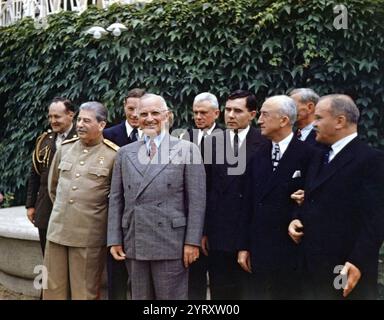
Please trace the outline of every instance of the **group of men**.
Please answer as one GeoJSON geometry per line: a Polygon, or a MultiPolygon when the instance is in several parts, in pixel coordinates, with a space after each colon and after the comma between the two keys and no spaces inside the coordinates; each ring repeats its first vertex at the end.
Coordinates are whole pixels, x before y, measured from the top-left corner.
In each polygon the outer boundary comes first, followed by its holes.
{"type": "Polygon", "coordinates": [[[376,298],[378,255],[384,236],[384,154],[359,141],[357,134],[359,111],[351,98],[340,94],[319,97],[312,89],[294,89],[289,94],[269,97],[262,104],[257,121],[259,130],[251,125],[258,112],[256,97],[248,91],[238,90],[229,95],[224,108],[225,129],[216,123],[220,113],[218,99],[207,91],[196,96],[192,105],[195,126],[176,137],[169,133],[172,115],[163,97],[138,89],[131,90],[124,101],[126,120],[106,130],[107,109],[97,101],[81,104],[75,127],[72,123],[74,110],[66,99],[55,99],[49,107],[49,118],[52,130],[38,138],[33,156],[33,165],[28,187],[27,216],[38,228],[48,274],[48,285],[43,294],[43,299],[98,299],[103,267],[107,260],[109,299],[207,299],[207,283],[211,299],[308,299],[376,298]]]}

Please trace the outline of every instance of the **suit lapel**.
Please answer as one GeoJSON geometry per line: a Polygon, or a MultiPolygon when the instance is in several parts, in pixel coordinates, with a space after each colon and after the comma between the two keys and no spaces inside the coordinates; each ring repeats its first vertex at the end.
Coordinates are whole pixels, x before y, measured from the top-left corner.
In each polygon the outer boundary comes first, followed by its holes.
{"type": "Polygon", "coordinates": [[[319,164],[317,165],[317,169],[313,174],[310,181],[312,181],[309,186],[309,191],[312,191],[317,188],[324,183],[334,175],[346,165],[354,159],[353,151],[354,147],[359,139],[355,138],[340,151],[330,163],[326,165],[328,167],[321,169],[322,165],[322,161],[319,161],[319,164]],[[315,176],[315,172],[317,173],[315,176]]]}
{"type": "MultiPolygon", "coordinates": [[[[250,127],[249,131],[246,136],[246,139],[241,146],[239,150],[239,155],[245,156],[246,167],[257,149],[262,143],[262,137],[258,133],[257,129],[250,127]]],[[[233,150],[231,146],[230,141],[229,130],[226,130],[225,139],[224,138],[225,148],[230,148],[229,153],[233,155],[233,150]]],[[[237,175],[232,175],[225,179],[224,190],[229,187],[230,187],[232,183],[235,178],[240,177],[237,175]]],[[[223,168],[223,172],[221,172],[222,177],[226,177],[228,168],[232,166],[226,162],[226,158],[225,159],[225,165],[221,166],[223,168]]],[[[226,151],[225,158],[227,155],[226,151]]]]}
{"type": "Polygon", "coordinates": [[[282,182],[286,177],[289,172],[287,171],[292,171],[292,165],[294,165],[296,161],[296,156],[298,153],[298,145],[300,142],[294,137],[293,137],[279,162],[279,164],[275,172],[272,171],[272,166],[271,153],[272,143],[270,144],[269,151],[265,158],[267,159],[270,164],[269,169],[271,173],[270,178],[263,189],[262,196],[263,197],[269,193],[274,187],[282,182]]]}
{"type": "MultiPolygon", "coordinates": [[[[177,141],[173,140],[167,133],[162,141],[155,157],[145,165],[145,169],[143,175],[143,179],[140,185],[137,193],[135,198],[138,198],[148,185],[152,182],[154,178],[160,174],[177,154],[183,150],[181,149],[177,150],[177,141]],[[159,163],[157,156],[159,156],[164,158],[165,156],[166,161],[162,161],[159,163]]],[[[147,157],[148,161],[150,159],[147,157]]]]}
{"type": "Polygon", "coordinates": [[[148,167],[147,163],[149,162],[149,159],[146,152],[146,147],[144,141],[145,140],[143,140],[138,143],[136,148],[129,148],[127,152],[127,157],[132,164],[141,175],[143,177],[148,167]]]}

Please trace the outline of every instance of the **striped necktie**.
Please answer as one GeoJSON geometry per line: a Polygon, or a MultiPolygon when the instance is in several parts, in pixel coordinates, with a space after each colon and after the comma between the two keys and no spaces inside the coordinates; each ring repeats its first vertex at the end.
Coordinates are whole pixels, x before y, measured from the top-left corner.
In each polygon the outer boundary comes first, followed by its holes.
{"type": "Polygon", "coordinates": [[[280,148],[278,143],[277,142],[274,146],[273,152],[272,155],[272,166],[274,172],[277,168],[279,164],[280,156],[280,148]]]}

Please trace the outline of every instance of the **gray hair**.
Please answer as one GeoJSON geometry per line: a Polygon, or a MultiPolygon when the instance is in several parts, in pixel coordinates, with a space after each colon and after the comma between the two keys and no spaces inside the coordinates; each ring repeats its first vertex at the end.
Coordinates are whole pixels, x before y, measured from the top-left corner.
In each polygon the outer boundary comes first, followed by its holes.
{"type": "Polygon", "coordinates": [[[204,92],[199,94],[194,98],[193,104],[204,101],[206,101],[210,102],[212,108],[217,109],[219,108],[219,104],[216,96],[208,92],[204,92]]]}
{"type": "Polygon", "coordinates": [[[296,105],[293,99],[285,95],[278,95],[267,98],[264,103],[268,102],[269,103],[277,103],[279,107],[279,110],[280,114],[288,117],[291,125],[292,125],[292,127],[296,120],[297,114],[296,105]]]}
{"type": "Polygon", "coordinates": [[[334,116],[344,115],[348,123],[357,124],[359,119],[360,114],[359,110],[354,102],[350,96],[342,94],[332,94],[321,97],[320,100],[321,101],[328,99],[330,100],[330,113],[334,116]]]}
{"type": "Polygon", "coordinates": [[[316,105],[320,98],[318,94],[312,89],[308,88],[296,88],[298,89],[293,89],[290,93],[289,91],[289,96],[291,97],[294,95],[299,94],[300,98],[300,102],[305,103],[312,102],[316,105]]]}
{"type": "Polygon", "coordinates": [[[153,98],[157,98],[161,100],[162,108],[162,109],[167,110],[168,110],[168,107],[165,100],[162,96],[150,93],[145,93],[140,99],[141,101],[147,99],[153,98]]]}
{"type": "Polygon", "coordinates": [[[94,101],[90,101],[82,104],[81,105],[79,109],[79,111],[84,110],[90,110],[95,112],[96,118],[98,122],[105,121],[106,123],[108,115],[108,111],[107,109],[102,103],[94,101]]]}

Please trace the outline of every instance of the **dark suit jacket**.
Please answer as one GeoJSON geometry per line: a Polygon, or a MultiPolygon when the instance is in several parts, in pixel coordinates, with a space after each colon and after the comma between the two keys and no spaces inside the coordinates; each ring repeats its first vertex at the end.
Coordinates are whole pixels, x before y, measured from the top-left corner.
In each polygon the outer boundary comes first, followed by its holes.
{"type": "Polygon", "coordinates": [[[378,253],[384,237],[384,154],[371,148],[364,143],[355,138],[340,151],[333,160],[322,169],[322,161],[319,157],[310,168],[305,188],[305,202],[301,208],[299,217],[303,223],[305,234],[302,241],[305,256],[306,266],[309,272],[323,275],[331,281],[336,277],[333,273],[335,265],[344,265],[347,261],[352,263],[358,267],[362,273],[362,277],[354,291],[355,297],[366,298],[375,298],[377,285],[378,253]]]}
{"type": "Polygon", "coordinates": [[[121,122],[121,123],[106,129],[104,129],[103,134],[104,138],[105,138],[113,142],[117,145],[121,147],[128,144],[132,142],[130,138],[128,137],[126,127],[125,120],[121,122]]]}
{"type": "Polygon", "coordinates": [[[296,203],[289,197],[293,192],[304,187],[304,178],[306,174],[312,157],[317,151],[311,146],[293,137],[281,159],[277,168],[273,173],[271,155],[272,143],[270,142],[255,153],[248,167],[246,177],[244,197],[245,207],[239,234],[239,249],[251,251],[252,270],[256,272],[291,271],[297,268],[298,257],[297,252],[297,247],[288,234],[288,226],[292,218],[296,203]]]}
{"type": "MultiPolygon", "coordinates": [[[[199,129],[195,127],[190,127],[183,136],[183,139],[187,140],[196,144],[197,146],[198,141],[198,137],[199,129]]],[[[221,132],[226,129],[224,128],[217,123],[214,129],[211,134],[213,134],[219,131],[220,132],[221,132]]]]}
{"type": "MultiPolygon", "coordinates": [[[[229,252],[236,252],[237,248],[236,244],[237,240],[238,225],[239,219],[242,209],[244,178],[245,171],[240,175],[229,175],[227,170],[233,167],[230,163],[229,158],[224,156],[224,159],[216,156],[216,150],[221,149],[226,154],[233,154],[229,140],[229,131],[227,130],[220,134],[210,135],[208,142],[212,139],[213,159],[213,164],[206,166],[208,186],[207,184],[207,206],[205,228],[204,234],[208,236],[209,246],[211,250],[217,250],[229,252]],[[225,160],[223,161],[220,165],[220,160],[225,160]]],[[[246,137],[246,141],[242,145],[239,151],[239,155],[244,156],[244,163],[248,163],[254,153],[259,147],[268,141],[261,135],[257,129],[251,127],[246,137]]]]}
{"type": "Polygon", "coordinates": [[[311,145],[315,146],[319,144],[318,143],[316,140],[316,131],[313,129],[312,129],[307,137],[306,136],[305,142],[310,144],[311,145]]]}
{"type": "MultiPolygon", "coordinates": [[[[49,171],[53,157],[56,151],[56,133],[49,131],[40,135],[36,141],[36,146],[32,156],[33,158],[33,163],[30,174],[27,187],[27,191],[26,208],[35,207],[35,226],[42,229],[47,229],[52,209],[52,203],[48,193],[48,177],[49,171]]],[[[67,136],[66,141],[76,136],[76,127],[74,124],[72,129],[67,136]]]]}

